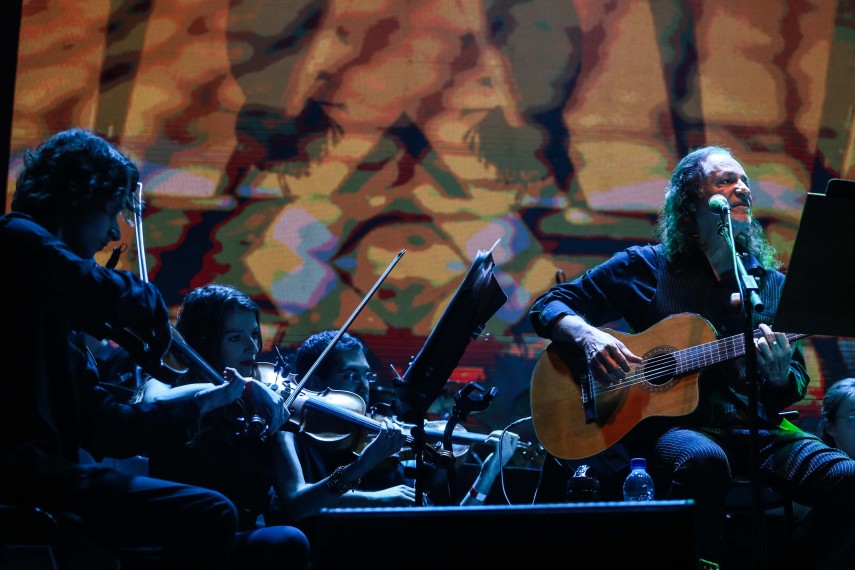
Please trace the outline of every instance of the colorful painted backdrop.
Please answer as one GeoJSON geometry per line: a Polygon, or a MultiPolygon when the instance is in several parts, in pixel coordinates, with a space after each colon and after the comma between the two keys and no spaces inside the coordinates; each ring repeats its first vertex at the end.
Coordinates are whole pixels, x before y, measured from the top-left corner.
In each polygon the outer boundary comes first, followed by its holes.
{"type": "MultiPolygon", "coordinates": [[[[407,252],[350,329],[368,342],[383,387],[404,370],[436,323],[479,249],[494,248],[497,274],[509,300],[467,350],[449,388],[476,379],[501,391],[477,422],[493,428],[529,414],[527,388],[533,363],[544,344],[532,334],[526,315],[533,300],[555,282],[557,271],[571,278],[626,246],[649,242],[666,181],[677,160],[692,147],[710,142],[729,146],[751,175],[758,215],[786,264],[798,226],[805,192],[822,189],[829,177],[854,178],[855,8],[852,1],[502,0],[112,0],[24,1],[14,110],[9,200],[24,149],[71,125],[95,129],[125,147],[142,168],[147,203],[145,224],[148,270],[174,310],[189,289],[213,280],[237,285],[262,303],[267,346],[289,350],[314,331],[339,328],[401,248],[407,252]]],[[[852,344],[847,339],[814,337],[805,342],[814,382],[802,410],[814,412],[824,383],[855,372],[852,344]]],[[[119,268],[137,269],[132,252],[119,268]]]]}

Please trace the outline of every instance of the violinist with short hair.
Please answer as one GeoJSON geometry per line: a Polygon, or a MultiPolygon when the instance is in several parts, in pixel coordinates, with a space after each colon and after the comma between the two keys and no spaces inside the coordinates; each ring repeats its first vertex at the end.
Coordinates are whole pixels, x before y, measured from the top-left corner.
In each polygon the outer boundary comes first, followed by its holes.
{"type": "Polygon", "coordinates": [[[94,558],[117,546],[161,546],[161,563],[168,568],[209,568],[229,551],[236,524],[236,507],[221,494],[210,490],[147,477],[131,476],[100,465],[80,463],[80,450],[113,457],[130,457],[147,448],[155,439],[184,438],[200,416],[198,405],[191,401],[175,406],[118,403],[99,384],[101,377],[83,339],[84,332],[103,339],[109,331],[132,330],[151,347],[144,359],[155,363],[166,351],[172,339],[167,310],[159,290],[128,272],[110,270],[95,263],[94,254],[120,237],[119,218],[140,208],[133,191],[140,177],[136,165],[113,145],[88,130],[72,129],[56,134],[25,155],[9,212],[0,218],[0,257],[3,261],[2,311],[8,330],[0,349],[4,370],[4,389],[0,404],[0,501],[25,508],[38,507],[59,517],[75,519],[80,541],[59,553],[61,565],[67,559],[71,566],[93,567],[94,558]],[[85,541],[97,546],[82,553],[78,546],[85,541]]]}
{"type": "MultiPolygon", "coordinates": [[[[277,516],[289,521],[299,521],[318,514],[322,508],[413,506],[416,500],[415,481],[405,475],[403,466],[394,455],[400,452],[405,442],[406,434],[399,425],[388,418],[382,418],[384,429],[357,455],[352,447],[339,448],[326,442],[309,431],[282,434],[288,448],[294,453],[288,455],[288,467],[291,471],[284,494],[276,492],[269,517],[277,516]]],[[[313,393],[322,394],[327,390],[343,391],[355,394],[363,403],[363,409],[371,409],[370,386],[377,379],[366,357],[366,347],[360,339],[345,332],[319,363],[304,387],[313,393]]],[[[498,430],[488,435],[487,442],[494,445],[494,451],[485,460],[476,480],[461,501],[460,505],[477,505],[483,503],[500,470],[512,456],[519,441],[518,434],[498,430]]],[[[293,368],[298,380],[305,377],[337,335],[336,331],[329,330],[312,335],[301,344],[294,356],[293,368]]]]}
{"type": "MultiPolygon", "coordinates": [[[[354,445],[343,447],[314,436],[311,430],[294,430],[281,434],[288,453],[287,460],[288,478],[284,489],[276,493],[273,510],[286,520],[297,521],[316,515],[324,508],[409,506],[415,503],[415,491],[411,481],[406,479],[397,467],[397,461],[391,461],[394,468],[377,470],[375,468],[400,451],[404,445],[406,436],[402,428],[387,418],[381,421],[382,429],[360,453],[356,453],[357,440],[351,440],[354,445]]],[[[364,414],[369,401],[369,388],[376,375],[371,370],[365,355],[365,346],[359,339],[348,333],[343,333],[338,341],[319,364],[303,389],[321,395],[327,388],[352,393],[360,404],[364,414]]],[[[337,331],[326,331],[308,337],[300,346],[295,356],[294,370],[298,380],[304,377],[336,335],[337,331]]]]}

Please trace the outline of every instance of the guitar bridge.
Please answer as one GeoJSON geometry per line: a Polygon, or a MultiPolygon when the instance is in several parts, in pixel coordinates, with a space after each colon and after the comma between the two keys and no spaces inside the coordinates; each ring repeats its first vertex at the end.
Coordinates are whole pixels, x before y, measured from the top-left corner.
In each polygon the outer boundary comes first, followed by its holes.
{"type": "Polygon", "coordinates": [[[594,382],[590,370],[581,375],[580,382],[580,391],[585,420],[586,424],[594,423],[597,421],[596,402],[594,387],[594,382]]]}

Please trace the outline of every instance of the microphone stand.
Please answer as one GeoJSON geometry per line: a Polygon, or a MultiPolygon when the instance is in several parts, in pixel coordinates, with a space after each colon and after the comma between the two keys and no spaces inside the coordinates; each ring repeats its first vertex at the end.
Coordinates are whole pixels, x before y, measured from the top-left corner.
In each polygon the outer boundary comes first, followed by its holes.
{"type": "Polygon", "coordinates": [[[488,390],[475,382],[470,382],[454,395],[455,404],[449,419],[446,423],[442,439],[443,456],[445,460],[444,465],[447,475],[449,497],[454,501],[457,497],[457,492],[455,466],[456,459],[453,453],[453,436],[455,427],[461,422],[466,420],[470,413],[485,410],[498,392],[498,388],[494,387],[488,390]]]}
{"type": "Polygon", "coordinates": [[[748,274],[734,244],[730,207],[724,205],[720,211],[721,220],[718,227],[718,232],[725,240],[730,250],[739,293],[741,310],[744,320],[744,329],[743,333],[745,362],[751,418],[749,436],[749,458],[752,495],[752,543],[755,566],[758,570],[767,570],[766,536],[765,521],[762,516],[759,451],[759,390],[760,380],[757,365],[757,357],[752,314],[763,310],[764,306],[759,296],[756,280],[748,274]],[[746,303],[746,292],[749,299],[746,303]]]}

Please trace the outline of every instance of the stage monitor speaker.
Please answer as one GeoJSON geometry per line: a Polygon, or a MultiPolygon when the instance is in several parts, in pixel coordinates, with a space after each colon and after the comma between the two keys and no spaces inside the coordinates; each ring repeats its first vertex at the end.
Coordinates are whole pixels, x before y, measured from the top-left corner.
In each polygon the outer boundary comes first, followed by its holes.
{"type": "Polygon", "coordinates": [[[365,565],[372,559],[378,564],[410,569],[483,568],[504,568],[567,567],[575,570],[616,568],[623,569],[693,570],[698,566],[694,538],[693,502],[689,501],[654,501],[649,503],[614,502],[472,507],[418,507],[350,509],[327,509],[317,518],[312,546],[314,570],[338,569],[365,565]]]}

